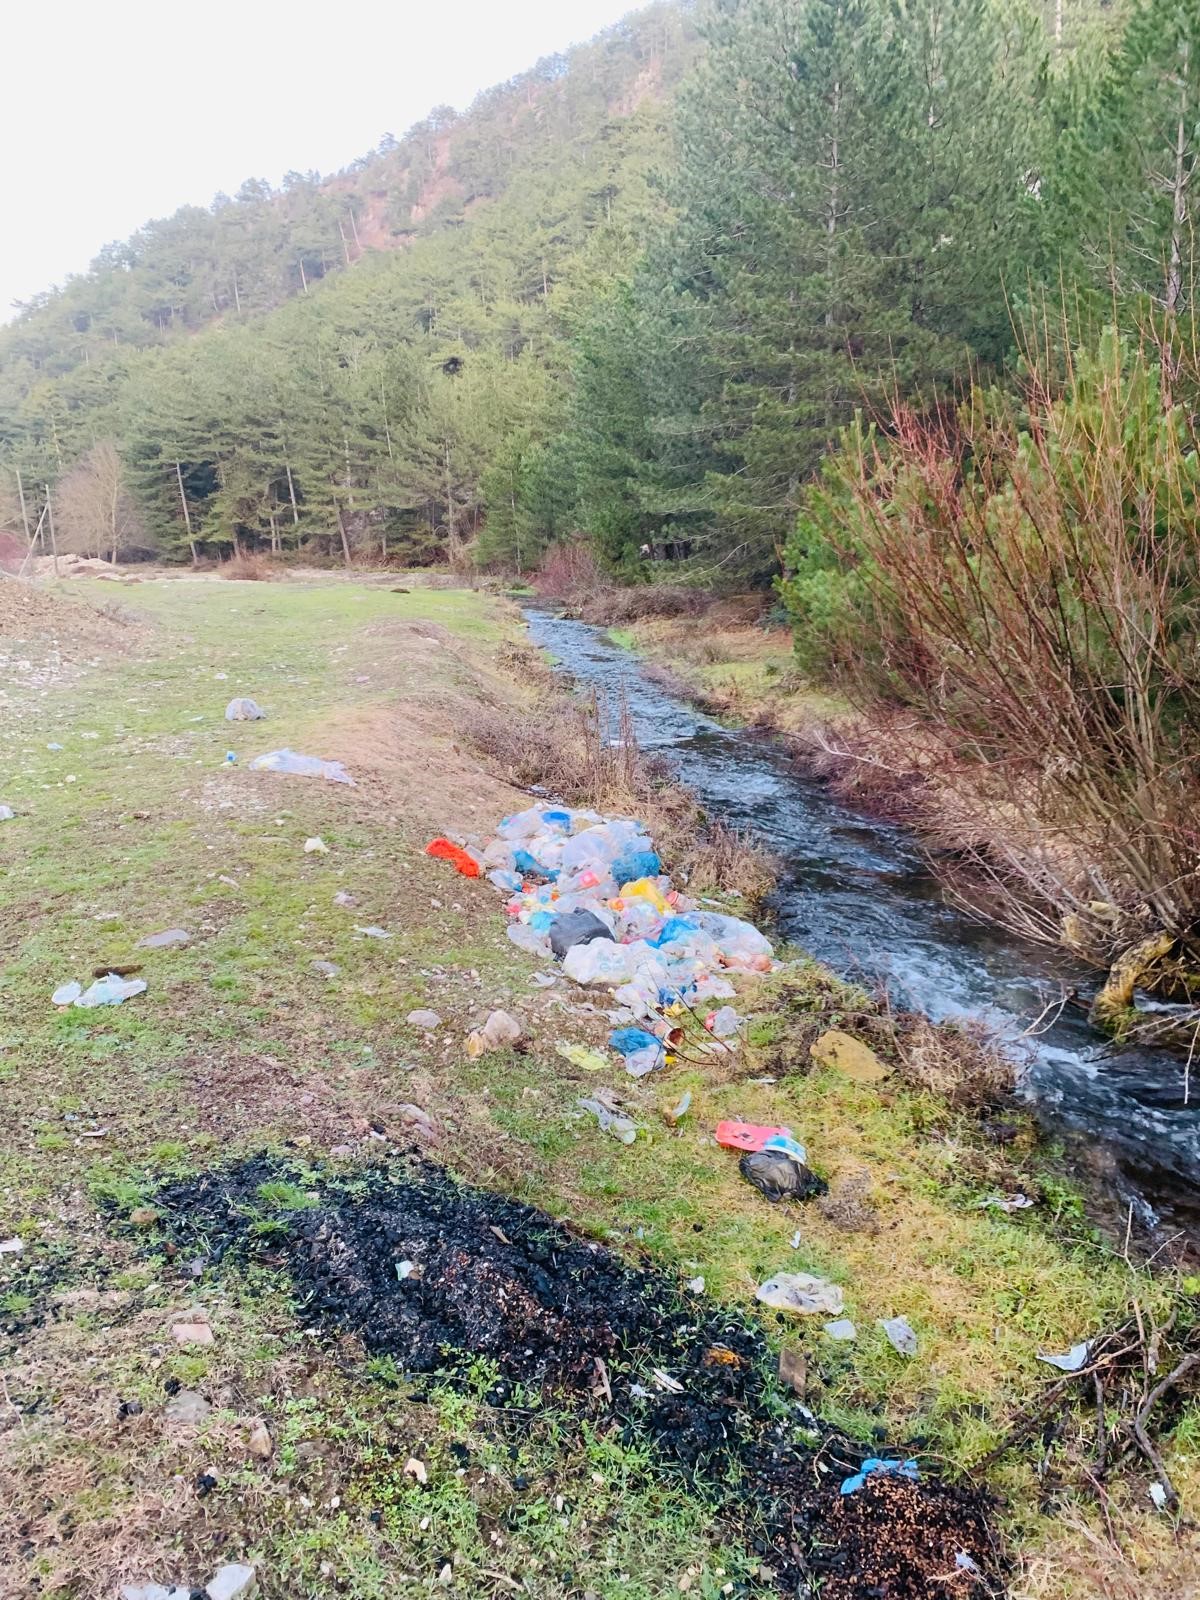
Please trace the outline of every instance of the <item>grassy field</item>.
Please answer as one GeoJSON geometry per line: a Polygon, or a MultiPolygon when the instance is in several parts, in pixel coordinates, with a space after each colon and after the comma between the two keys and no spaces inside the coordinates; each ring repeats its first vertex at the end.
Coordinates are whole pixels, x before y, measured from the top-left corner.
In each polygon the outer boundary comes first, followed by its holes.
{"type": "MultiPolygon", "coordinates": [[[[800,1269],[836,1279],[861,1334],[852,1346],[770,1316],[770,1336],[804,1348],[812,1408],[856,1437],[919,1441],[929,1460],[962,1471],[984,1456],[1048,1379],[1037,1350],[1062,1350],[1129,1315],[1162,1316],[1178,1285],[1150,1278],[1105,1248],[1019,1116],[996,1131],[909,1081],[868,1088],[810,1063],[812,1024],[856,1027],[868,1004],[803,964],[746,993],[754,1047],[732,1066],[683,1066],[635,1085],[568,1066],[556,1043],[601,1044],[609,1024],[574,995],[531,985],[532,964],[505,940],[498,896],[423,855],[433,834],[481,838],[523,798],[483,765],[466,735],[481,706],[493,715],[530,706],[530,677],[505,665],[517,624],[503,604],[469,592],[337,582],[166,581],[76,587],[79,599],[120,606],[104,637],[72,651],[5,645],[0,796],[18,815],[0,826],[0,1235],[25,1247],[0,1256],[0,1595],[113,1596],[124,1581],[203,1583],[220,1561],[250,1560],[269,1597],[424,1593],[615,1597],[778,1593],[744,1542],[714,1516],[704,1485],[654,1467],[643,1445],[540,1405],[515,1439],[482,1401],[493,1377],[408,1391],[350,1340],[319,1340],[299,1325],[283,1274],[235,1267],[194,1277],[135,1222],[161,1183],[267,1149],[304,1180],[324,1162],[345,1173],[413,1143],[421,1112],[436,1132],[424,1148],[457,1175],[536,1205],[737,1305],[771,1272],[800,1269]],[[826,1205],[769,1207],[711,1139],[718,1118],[789,1122],[832,1187],[826,1205]],[[140,964],[149,989],[116,1010],[57,1010],[51,991],[111,965],[140,964]],[[249,770],[253,756],[281,746],[345,762],[355,788],[249,770]],[[644,1131],[630,1148],[602,1135],[574,1104],[603,1082],[623,1093],[644,1131]],[[531,1049],[468,1059],[465,1037],[497,1005],[523,1018],[531,1049]],[[901,1314],[918,1330],[919,1357],[906,1363],[887,1344],[875,1319],[901,1314]],[[196,1426],[171,1421],[168,1402],[178,1387],[203,1393],[210,1408],[196,1426]],[[235,694],[258,699],[269,720],[227,725],[222,710],[235,694]],[[1040,1203],[1010,1217],[978,1202],[1020,1187],[1040,1203]],[[176,1344],[172,1327],[197,1315],[213,1329],[212,1344],[176,1344]],[[192,935],[184,949],[141,950],[140,938],[176,926],[192,935]],[[418,1006],[444,1018],[432,1035],[404,1020],[418,1006]],[[663,1118],[687,1088],[693,1105],[677,1128],[663,1118]],[[259,1422],[272,1442],[266,1458],[249,1448],[259,1422]]],[[[1110,1484],[1102,1509],[1077,1491],[1069,1429],[1060,1446],[1006,1457],[991,1478],[1014,1560],[1013,1593],[1048,1600],[1186,1595],[1198,1572],[1187,1519],[1155,1515],[1138,1475],[1110,1484]]],[[[1196,1486],[1200,1424],[1185,1410],[1162,1448],[1187,1509],[1196,1486]]]]}

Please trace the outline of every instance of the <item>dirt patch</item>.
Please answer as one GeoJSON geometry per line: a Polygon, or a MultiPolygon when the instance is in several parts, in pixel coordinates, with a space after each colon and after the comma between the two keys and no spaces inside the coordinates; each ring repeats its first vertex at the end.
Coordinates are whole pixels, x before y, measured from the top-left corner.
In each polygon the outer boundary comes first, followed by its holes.
{"type": "Polygon", "coordinates": [[[498,1407],[514,1404],[514,1385],[540,1388],[604,1423],[652,1441],[661,1460],[704,1473],[720,1500],[721,1514],[764,1554],[785,1593],[820,1580],[823,1599],[978,1600],[993,1591],[1000,1564],[988,1525],[988,1502],[978,1491],[921,1474],[920,1481],[873,1476],[853,1495],[840,1492],[843,1479],[861,1469],[865,1452],[786,1400],[777,1385],[771,1351],[760,1329],[738,1312],[687,1299],[667,1276],[635,1267],[532,1207],[458,1184],[433,1164],[377,1169],[343,1182],[303,1173],[297,1183],[264,1157],[162,1189],[154,1201],[183,1254],[202,1250],[213,1265],[232,1252],[289,1268],[301,1318],[311,1328],[357,1336],[370,1353],[391,1355],[408,1376],[453,1371],[475,1357],[490,1357],[500,1375],[487,1400],[498,1407]]]}
{"type": "Polygon", "coordinates": [[[42,688],[75,674],[75,669],[103,655],[123,652],[138,643],[144,634],[140,623],[116,614],[108,615],[90,606],[21,581],[0,578],[0,682],[23,687],[42,688]]]}

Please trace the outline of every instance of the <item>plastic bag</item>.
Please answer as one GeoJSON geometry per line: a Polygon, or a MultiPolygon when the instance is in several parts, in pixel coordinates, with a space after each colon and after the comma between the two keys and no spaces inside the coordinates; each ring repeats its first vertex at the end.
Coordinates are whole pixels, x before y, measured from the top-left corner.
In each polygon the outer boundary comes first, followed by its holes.
{"type": "Polygon", "coordinates": [[[496,829],[499,838],[506,840],[523,840],[532,837],[542,830],[544,823],[544,811],[535,807],[512,815],[503,819],[496,829]]]}
{"type": "Polygon", "coordinates": [[[276,772],[291,775],[320,777],[330,781],[354,786],[354,781],[342,763],[297,753],[286,748],[266,753],[254,759],[251,763],[252,769],[276,772]]]}
{"type": "Polygon", "coordinates": [[[507,937],[518,948],[531,955],[544,957],[550,954],[549,943],[545,935],[531,927],[520,923],[510,923],[506,930],[507,937]]]}
{"type": "Polygon", "coordinates": [[[741,1020],[732,1006],[724,1006],[705,1019],[705,1027],[717,1038],[730,1038],[738,1033],[741,1020]]]}
{"type": "Polygon", "coordinates": [[[868,1477],[878,1475],[895,1475],[905,1477],[918,1482],[919,1470],[917,1461],[911,1459],[903,1461],[869,1458],[863,1462],[860,1472],[843,1480],[839,1489],[842,1495],[850,1495],[860,1490],[868,1477]]]}
{"type": "Polygon", "coordinates": [[[446,860],[452,864],[461,875],[471,878],[478,878],[481,874],[480,863],[468,852],[444,837],[437,837],[426,846],[426,854],[431,857],[446,860]]]}
{"type": "Polygon", "coordinates": [[[145,937],[138,941],[136,948],[161,949],[187,945],[190,941],[190,933],[180,928],[172,928],[145,937]]]}
{"type": "Polygon", "coordinates": [[[763,1282],[756,1291],[756,1298],[762,1303],[774,1309],[804,1314],[840,1315],[843,1309],[843,1294],[840,1286],[805,1273],[780,1273],[763,1282]]]}
{"type": "Polygon", "coordinates": [[[654,958],[654,952],[644,943],[639,941],[628,945],[618,945],[610,940],[597,938],[587,943],[575,945],[568,950],[563,960],[563,973],[581,986],[596,985],[614,987],[628,982],[643,965],[654,958]]]}
{"type": "Polygon", "coordinates": [[[73,1002],[76,1006],[82,1008],[93,1008],[119,1005],[129,998],[145,992],[148,986],[145,980],[139,978],[123,979],[110,973],[92,983],[88,989],[73,1002]]]}
{"type": "Polygon", "coordinates": [[[616,884],[621,887],[635,880],[657,878],[662,870],[661,860],[656,852],[651,849],[627,850],[612,863],[611,874],[616,884]]]}
{"type": "Polygon", "coordinates": [[[719,913],[707,912],[696,912],[690,914],[695,924],[713,939],[727,964],[744,967],[750,970],[767,970],[774,952],[771,943],[753,925],[738,918],[719,913]]]}
{"type": "Polygon", "coordinates": [[[718,1121],[715,1133],[717,1143],[726,1148],[746,1152],[760,1151],[771,1139],[792,1137],[791,1129],[784,1126],[759,1125],[733,1120],[718,1121]]]}
{"type": "Polygon", "coordinates": [[[588,944],[596,940],[613,940],[612,930],[592,911],[578,909],[555,917],[549,929],[550,944],[555,956],[561,960],[575,947],[588,944]]]}
{"type": "Polygon", "coordinates": [[[601,1130],[610,1133],[625,1145],[632,1145],[637,1139],[637,1125],[629,1118],[608,1108],[598,1100],[586,1097],[580,1097],[577,1102],[580,1108],[595,1116],[601,1130]]]}
{"type": "Polygon", "coordinates": [[[610,1033],[609,1045],[624,1058],[626,1070],[631,1076],[639,1077],[662,1066],[665,1060],[665,1049],[661,1039],[644,1029],[635,1027],[621,1027],[610,1033]]]}
{"type": "Polygon", "coordinates": [[[780,1134],[767,1141],[759,1151],[744,1154],[739,1164],[740,1174],[773,1204],[786,1199],[805,1201],[828,1191],[828,1184],[807,1167],[805,1149],[792,1138],[780,1134]]]}
{"type": "Polygon", "coordinates": [[[0,804],[0,821],[13,820],[16,814],[12,807],[6,804],[0,804]]]}
{"type": "Polygon", "coordinates": [[[265,719],[266,714],[251,697],[234,697],[227,706],[224,715],[226,721],[251,721],[265,719]]]}
{"type": "Polygon", "coordinates": [[[886,1319],[879,1319],[877,1324],[883,1331],[889,1342],[898,1353],[907,1358],[912,1358],[917,1354],[918,1346],[917,1335],[905,1317],[895,1317],[886,1319]]]}
{"type": "Polygon", "coordinates": [[[54,989],[51,999],[55,1006],[70,1006],[82,995],[82,986],[76,981],[70,981],[54,989]]]}

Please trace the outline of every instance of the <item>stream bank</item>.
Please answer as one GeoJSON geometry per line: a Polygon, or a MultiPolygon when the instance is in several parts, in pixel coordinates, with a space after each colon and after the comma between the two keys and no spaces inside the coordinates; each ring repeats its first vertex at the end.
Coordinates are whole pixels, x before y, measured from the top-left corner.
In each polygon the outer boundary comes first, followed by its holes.
{"type": "Polygon", "coordinates": [[[715,816],[762,839],[784,866],[772,903],[786,937],[842,975],[886,989],[894,1005],[923,1012],[935,1020],[983,1021],[1006,1041],[1022,1063],[1021,1090],[1045,1128],[1085,1150],[1094,1177],[1117,1193],[1147,1230],[1183,1231],[1194,1246],[1200,1235],[1200,1106],[1189,1104],[1182,1062],[1166,1052],[1120,1048],[1091,1029],[1083,1016],[1060,1004],[1063,994],[1089,982],[1089,973],[1060,952],[988,928],[948,904],[915,838],[897,824],[866,816],[838,799],[823,781],[802,771],[784,747],[752,731],[726,727],[657,679],[653,670],[599,628],[532,608],[525,612],[531,640],[608,704],[610,716],[624,703],[642,748],[667,756],[679,776],[715,816]]]}

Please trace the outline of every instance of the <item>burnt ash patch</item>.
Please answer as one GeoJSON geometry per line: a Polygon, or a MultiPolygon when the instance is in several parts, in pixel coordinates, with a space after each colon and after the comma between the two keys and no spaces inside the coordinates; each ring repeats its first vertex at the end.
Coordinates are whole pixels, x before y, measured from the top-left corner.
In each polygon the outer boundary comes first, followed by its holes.
{"type": "Polygon", "coordinates": [[[487,1400],[511,1407],[515,1384],[619,1429],[628,1438],[650,1439],[665,1461],[703,1479],[723,1515],[764,1558],[786,1594],[820,1593],[823,1600],[969,1600],[996,1594],[1000,1564],[989,1526],[989,1502],[978,1490],[929,1478],[871,1477],[855,1495],[841,1496],[840,1484],[871,1451],[828,1430],[780,1390],[763,1331],[741,1313],[683,1296],[668,1275],[634,1266],[531,1206],[458,1184],[433,1164],[380,1167],[350,1179],[326,1176],[302,1185],[317,1203],[276,1215],[264,1231],[260,1186],[290,1175],[265,1157],[159,1190],[154,1201],[179,1250],[217,1264],[230,1253],[283,1266],[292,1276],[300,1317],[311,1328],[356,1335],[371,1353],[391,1355],[406,1375],[455,1377],[472,1358],[488,1357],[501,1375],[487,1400]]]}

